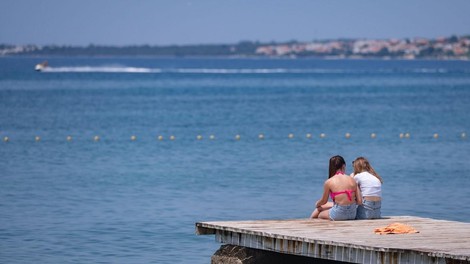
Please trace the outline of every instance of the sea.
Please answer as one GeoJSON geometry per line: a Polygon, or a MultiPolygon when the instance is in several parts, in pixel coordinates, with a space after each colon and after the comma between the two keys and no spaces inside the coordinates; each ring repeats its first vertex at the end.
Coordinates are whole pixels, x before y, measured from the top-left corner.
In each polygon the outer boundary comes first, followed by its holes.
{"type": "Polygon", "coordinates": [[[202,221],[286,219],[308,218],[321,194],[328,175],[328,160],[333,155],[342,155],[347,163],[347,173],[351,172],[351,161],[360,156],[366,157],[384,180],[382,216],[404,215],[465,222],[470,222],[470,61],[301,59],[282,58],[159,58],[137,57],[0,57],[0,263],[210,263],[210,256],[221,246],[212,235],[197,236],[194,223],[202,221]],[[40,73],[34,70],[35,64],[48,60],[49,67],[40,73]]]}

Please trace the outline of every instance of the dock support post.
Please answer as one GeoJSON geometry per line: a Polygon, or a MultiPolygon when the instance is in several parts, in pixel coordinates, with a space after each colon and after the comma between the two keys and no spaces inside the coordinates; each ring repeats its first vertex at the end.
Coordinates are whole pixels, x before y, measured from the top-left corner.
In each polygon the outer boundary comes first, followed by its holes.
{"type": "Polygon", "coordinates": [[[320,264],[333,264],[346,263],[338,261],[320,259],[295,255],[279,253],[275,252],[233,245],[227,244],[221,246],[214,254],[211,258],[211,264],[273,264],[292,263],[305,264],[309,263],[320,264]]]}

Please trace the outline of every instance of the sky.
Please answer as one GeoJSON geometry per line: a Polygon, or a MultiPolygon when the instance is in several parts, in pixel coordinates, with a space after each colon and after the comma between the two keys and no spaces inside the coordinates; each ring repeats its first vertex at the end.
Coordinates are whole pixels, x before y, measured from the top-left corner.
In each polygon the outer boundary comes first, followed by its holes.
{"type": "Polygon", "coordinates": [[[237,43],[241,41],[278,42],[294,40],[305,41],[346,38],[386,39],[391,38],[411,38],[418,37],[431,38],[470,34],[470,0],[278,0],[111,0],[0,0],[0,43],[19,45],[29,44],[42,45],[65,45],[84,46],[92,44],[97,45],[175,45],[198,44],[224,44],[237,43]]]}

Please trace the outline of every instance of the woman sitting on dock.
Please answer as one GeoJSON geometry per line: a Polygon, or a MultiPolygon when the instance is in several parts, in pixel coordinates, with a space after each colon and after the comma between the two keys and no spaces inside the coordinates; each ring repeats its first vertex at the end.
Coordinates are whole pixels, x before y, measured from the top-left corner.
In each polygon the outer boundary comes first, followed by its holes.
{"type": "Polygon", "coordinates": [[[358,157],[352,163],[354,171],[352,175],[359,187],[360,191],[362,195],[362,204],[358,206],[356,219],[372,219],[381,218],[381,188],[383,181],[379,174],[378,175],[366,158],[362,157],[358,157]]]}
{"type": "Polygon", "coordinates": [[[324,184],[324,190],[322,198],[316,202],[316,208],[311,215],[311,218],[315,218],[335,220],[352,220],[356,218],[357,204],[361,204],[361,196],[356,181],[351,177],[345,174],[346,164],[342,156],[335,156],[329,159],[329,177],[324,184]],[[330,195],[334,203],[328,202],[328,196],[330,195]]]}

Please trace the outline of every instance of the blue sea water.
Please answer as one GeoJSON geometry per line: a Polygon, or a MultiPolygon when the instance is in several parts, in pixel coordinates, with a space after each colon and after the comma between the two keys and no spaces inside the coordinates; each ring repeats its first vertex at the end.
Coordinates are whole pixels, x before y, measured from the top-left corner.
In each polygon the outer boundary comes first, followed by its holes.
{"type": "Polygon", "coordinates": [[[154,58],[49,58],[50,68],[44,72],[33,72],[34,65],[45,58],[6,58],[0,60],[0,263],[210,263],[210,257],[219,246],[212,236],[196,236],[194,224],[198,221],[307,218],[321,195],[323,181],[327,178],[328,160],[332,155],[341,154],[349,164],[357,156],[366,156],[384,179],[382,215],[408,215],[469,222],[470,216],[470,142],[470,61],[395,61],[373,60],[154,58]],[[398,136],[408,133],[410,138],[398,136]]]}

